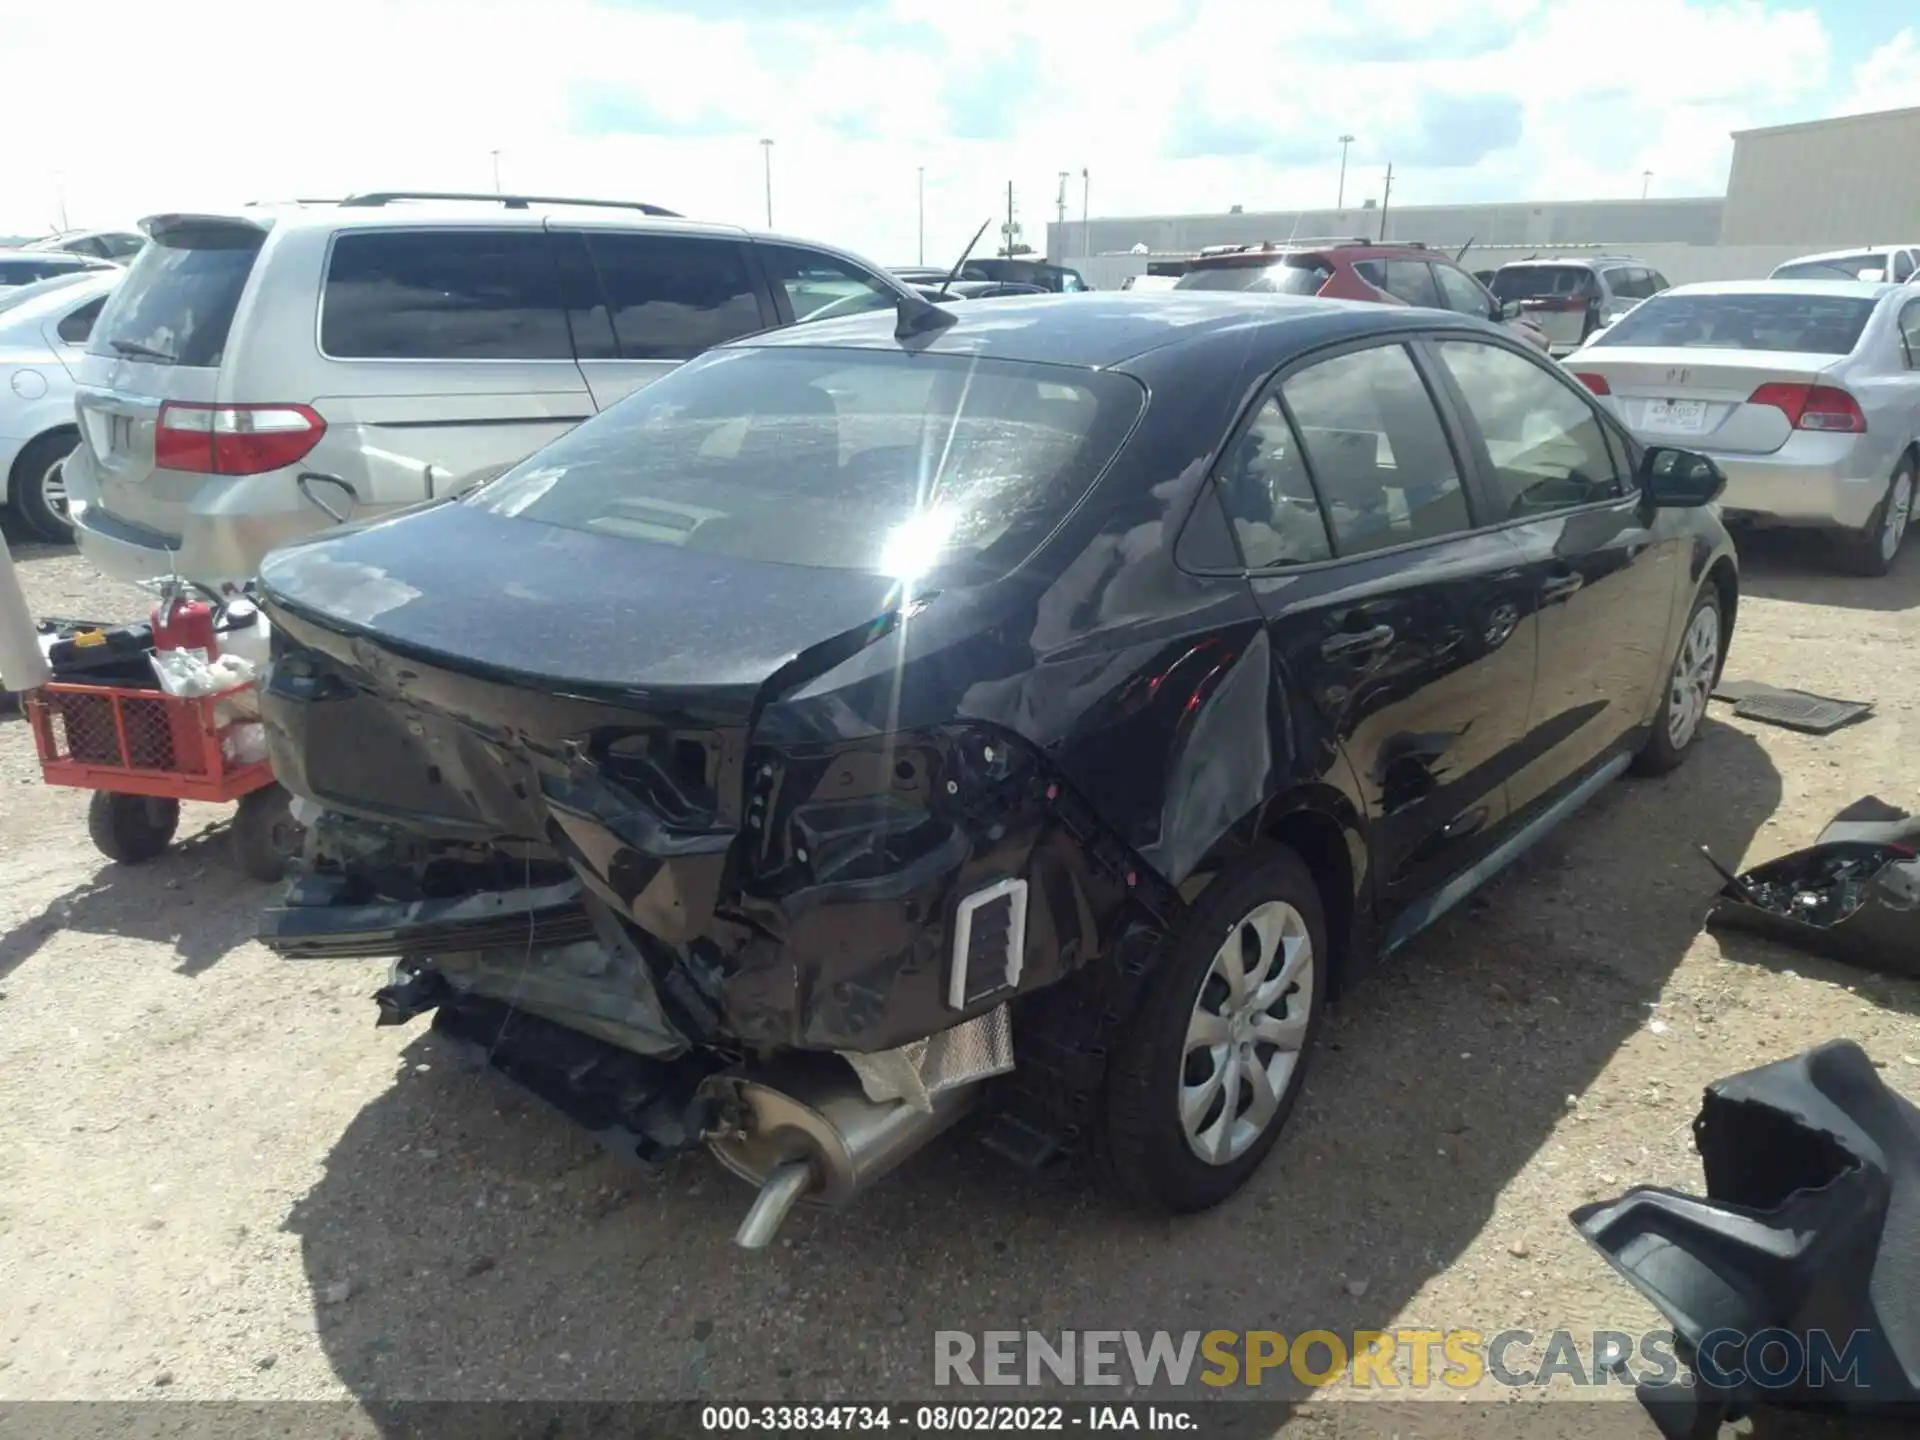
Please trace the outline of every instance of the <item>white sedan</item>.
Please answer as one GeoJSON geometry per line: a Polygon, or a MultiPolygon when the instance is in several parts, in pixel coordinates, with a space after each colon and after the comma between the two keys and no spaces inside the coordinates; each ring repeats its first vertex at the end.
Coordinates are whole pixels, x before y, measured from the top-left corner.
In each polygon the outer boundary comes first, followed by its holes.
{"type": "Polygon", "coordinates": [[[30,530],[43,539],[64,544],[72,539],[61,467],[77,441],[71,366],[83,349],[95,320],[124,272],[116,267],[48,279],[0,294],[0,501],[9,505],[30,530]]]}

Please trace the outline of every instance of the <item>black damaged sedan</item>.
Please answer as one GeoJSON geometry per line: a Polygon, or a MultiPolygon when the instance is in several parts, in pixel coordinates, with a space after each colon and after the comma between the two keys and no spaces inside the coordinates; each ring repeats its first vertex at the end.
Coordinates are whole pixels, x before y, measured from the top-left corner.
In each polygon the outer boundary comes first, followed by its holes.
{"type": "Polygon", "coordinates": [[[922,306],[792,328],[709,351],[469,494],[277,551],[261,576],[276,645],[264,702],[276,769],[311,818],[306,859],[263,933],[284,956],[395,956],[381,1021],[422,1016],[629,1154],[651,1161],[702,1143],[760,1190],[738,1238],[763,1245],[795,1201],[844,1202],[971,1109],[986,1109],[985,1138],[1027,1166],[1086,1155],[1133,1201],[1182,1212],[1227,1198],[1269,1153],[1297,1096],[1327,998],[1457,903],[1623,770],[1668,771],[1694,745],[1735,624],[1737,562],[1711,505],[1722,479],[1707,458],[1639,445],[1561,371],[1497,329],[1453,314],[1305,299],[1189,293],[1005,300],[977,310],[922,306]]]}

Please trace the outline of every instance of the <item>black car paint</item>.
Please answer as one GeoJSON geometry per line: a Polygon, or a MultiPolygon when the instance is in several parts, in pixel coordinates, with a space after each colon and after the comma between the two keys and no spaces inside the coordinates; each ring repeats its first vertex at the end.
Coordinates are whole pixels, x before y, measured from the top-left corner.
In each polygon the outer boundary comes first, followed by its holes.
{"type": "MultiPolygon", "coordinates": [[[[907,598],[872,576],[727,562],[484,516],[455,502],[316,538],[276,554],[262,570],[277,652],[264,704],[280,775],[331,808],[461,843],[510,836],[529,866],[565,859],[596,902],[625,918],[693,1040],[867,1051],[896,1047],[1002,1003],[1001,993],[958,1012],[946,1004],[948,929],[956,900],[981,883],[1022,874],[1033,888],[1022,995],[1169,927],[1216,869],[1266,835],[1294,843],[1323,880],[1343,974],[1369,955],[1392,918],[1513,834],[1509,779],[1561,732],[1491,698],[1532,692],[1541,614],[1519,582],[1529,545],[1509,527],[1266,577],[1190,563],[1224,538],[1211,467],[1238,418],[1276,371],[1340,344],[1451,332],[1529,354],[1495,328],[1432,312],[1270,297],[1118,294],[1001,302],[912,345],[1124,371],[1150,392],[1147,413],[1106,474],[1027,562],[991,584],[907,598]],[[1376,660],[1329,662],[1321,644],[1359,614],[1385,618],[1396,639],[1376,660]]],[[[1654,657],[1670,657],[1693,592],[1732,552],[1718,526],[1634,507],[1634,519],[1692,561],[1675,567],[1654,657]]],[[[379,923],[365,908],[333,912],[341,888],[303,881],[265,928],[270,945],[300,954],[299,936],[379,923]]],[[[1619,702],[1566,712],[1610,753],[1630,748],[1659,703],[1643,680],[1619,702]]],[[[738,343],[896,348],[890,321],[853,317],[738,343]]],[[[1574,538],[1627,526],[1611,506],[1532,523],[1574,538]]]]}

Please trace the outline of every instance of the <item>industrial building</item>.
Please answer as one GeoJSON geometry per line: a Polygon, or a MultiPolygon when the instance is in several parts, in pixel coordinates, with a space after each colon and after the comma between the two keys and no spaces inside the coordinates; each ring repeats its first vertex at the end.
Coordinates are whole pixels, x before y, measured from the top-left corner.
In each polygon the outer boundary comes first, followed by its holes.
{"type": "Polygon", "coordinates": [[[1048,225],[1048,256],[1073,265],[1096,288],[1117,287],[1127,275],[1144,273],[1155,259],[1190,255],[1207,246],[1330,236],[1417,240],[1453,251],[1471,245],[1466,263],[1477,269],[1539,253],[1630,253],[1659,269],[1671,282],[1762,277],[1776,264],[1805,252],[1869,244],[1920,241],[1920,107],[1736,132],[1727,195],[1714,197],[1402,206],[1366,200],[1343,209],[1106,217],[1048,225]]]}

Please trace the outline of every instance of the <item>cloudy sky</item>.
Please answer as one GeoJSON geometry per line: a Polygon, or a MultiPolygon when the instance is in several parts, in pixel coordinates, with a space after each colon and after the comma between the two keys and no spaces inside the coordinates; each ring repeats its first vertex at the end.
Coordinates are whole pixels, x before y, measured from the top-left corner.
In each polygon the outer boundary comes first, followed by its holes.
{"type": "Polygon", "coordinates": [[[1003,217],[1010,180],[1028,240],[1040,247],[1066,170],[1069,218],[1079,218],[1086,169],[1095,215],[1332,204],[1342,131],[1353,133],[1348,197],[1377,194],[1382,166],[1395,163],[1394,203],[1636,196],[1648,169],[1654,195],[1721,194],[1734,128],[1920,103],[1920,25],[1897,0],[610,0],[162,0],[96,0],[79,11],[0,2],[12,143],[0,148],[0,233],[39,232],[56,221],[62,196],[72,225],[121,224],[148,213],[374,188],[491,189],[495,158],[506,189],[652,200],[687,214],[757,224],[765,219],[762,137],[769,138],[776,228],[838,242],[888,264],[917,259],[917,171],[924,166],[927,258],[949,257],[987,216],[1003,217]]]}

